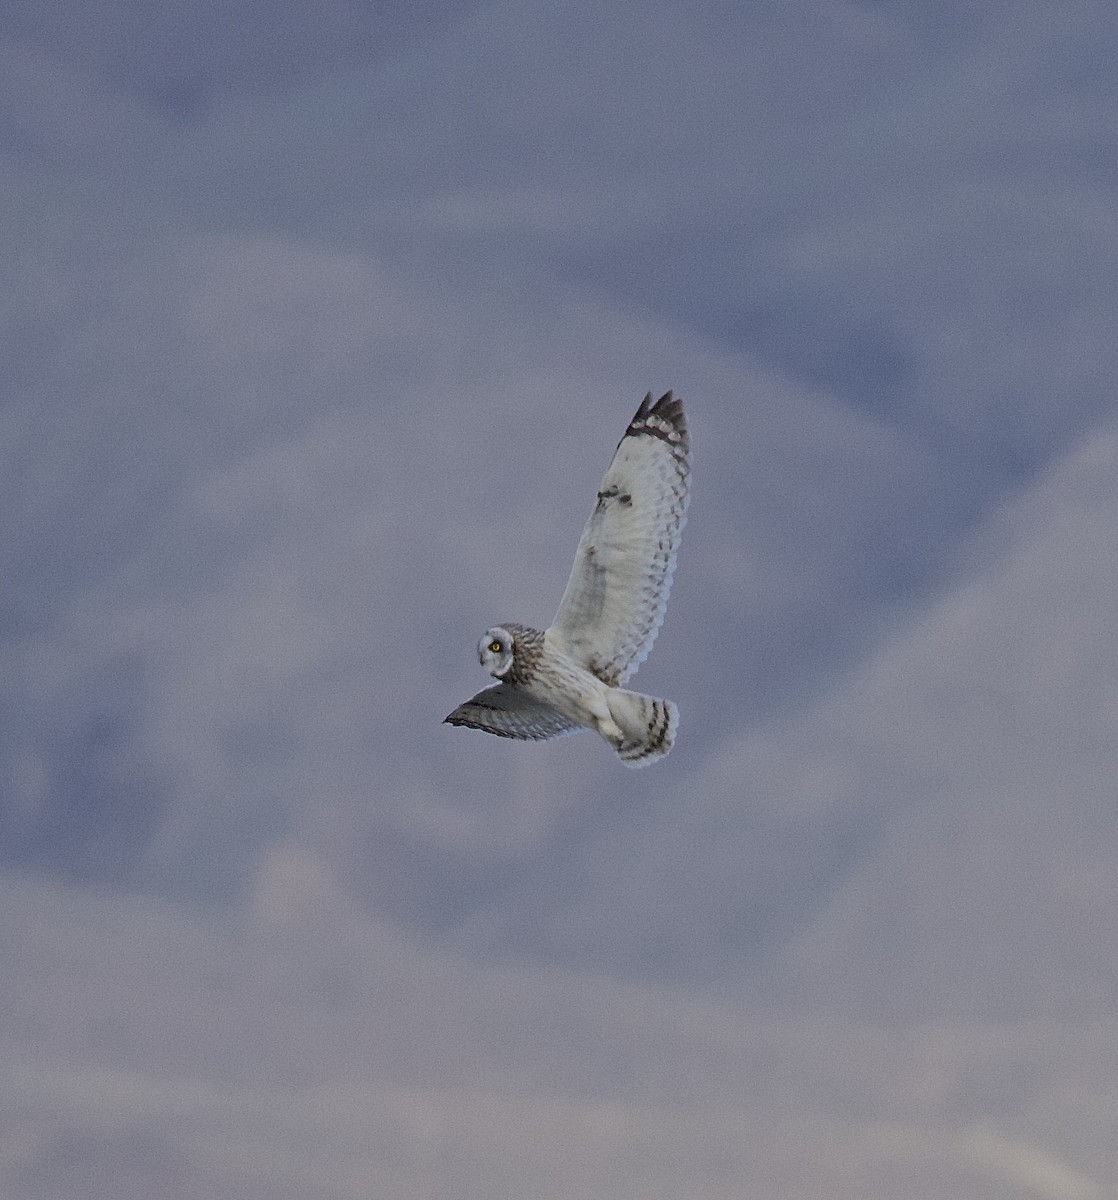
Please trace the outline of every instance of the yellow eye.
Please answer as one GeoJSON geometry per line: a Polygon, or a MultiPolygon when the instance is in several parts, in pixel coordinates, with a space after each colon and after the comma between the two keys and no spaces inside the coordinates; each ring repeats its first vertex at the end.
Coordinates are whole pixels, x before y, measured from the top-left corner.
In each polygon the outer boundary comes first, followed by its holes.
{"type": "Polygon", "coordinates": [[[502,648],[502,642],[495,640],[489,644],[490,651],[495,654],[500,653],[502,648]]]}

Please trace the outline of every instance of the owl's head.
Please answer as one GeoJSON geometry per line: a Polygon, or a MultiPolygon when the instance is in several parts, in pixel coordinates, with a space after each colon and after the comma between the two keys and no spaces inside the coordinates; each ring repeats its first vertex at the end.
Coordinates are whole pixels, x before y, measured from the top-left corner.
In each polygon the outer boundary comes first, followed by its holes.
{"type": "Polygon", "coordinates": [[[478,646],[480,664],[494,677],[501,680],[513,666],[514,650],[514,642],[512,634],[504,627],[499,626],[488,629],[480,640],[478,646]]]}

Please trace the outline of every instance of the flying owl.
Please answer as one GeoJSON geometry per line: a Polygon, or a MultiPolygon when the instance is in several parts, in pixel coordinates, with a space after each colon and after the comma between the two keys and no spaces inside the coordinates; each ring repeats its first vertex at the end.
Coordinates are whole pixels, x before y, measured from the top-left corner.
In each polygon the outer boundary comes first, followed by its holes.
{"type": "Polygon", "coordinates": [[[599,732],[628,767],[645,766],[670,752],[676,733],[679,713],[674,703],[621,688],[648,655],[664,617],[688,501],[690,438],[682,403],[669,391],[654,402],[647,394],[616,449],[579,542],[571,574],[551,627],[543,632],[512,621],[488,629],[477,646],[480,662],[498,682],[455,709],[444,722],[522,740],[545,740],[587,728],[599,732]]]}

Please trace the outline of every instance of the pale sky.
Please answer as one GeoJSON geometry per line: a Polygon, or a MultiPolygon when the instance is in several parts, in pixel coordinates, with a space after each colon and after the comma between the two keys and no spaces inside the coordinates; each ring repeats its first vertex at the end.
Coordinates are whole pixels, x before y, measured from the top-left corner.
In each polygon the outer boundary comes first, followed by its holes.
{"type": "Polygon", "coordinates": [[[0,1189],[6,1200],[898,1200],[1101,1200],[1118,1193],[1118,532],[1116,12],[1105,0],[543,4],[248,3],[154,7],[125,0],[35,0],[0,11],[0,940],[0,1189]],[[522,746],[439,722],[486,682],[474,646],[494,621],[550,622],[601,473],[642,395],[671,388],[685,399],[695,445],[692,503],[666,623],[634,686],[680,704],[680,735],[667,761],[631,773],[592,735],[522,746]]]}

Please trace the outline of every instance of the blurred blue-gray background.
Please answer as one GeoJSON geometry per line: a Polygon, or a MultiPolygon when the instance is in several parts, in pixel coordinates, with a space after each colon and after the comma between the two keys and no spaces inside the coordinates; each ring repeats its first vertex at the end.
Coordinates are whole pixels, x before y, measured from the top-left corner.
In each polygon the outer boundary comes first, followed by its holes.
{"type": "Polygon", "coordinates": [[[1110,0],[766,0],[753,4],[245,0],[161,6],[130,0],[10,0],[0,12],[0,1184],[5,1200],[568,1200],[1102,1200],[1118,1192],[1118,337],[1118,14],[1110,0]],[[592,735],[529,747],[439,725],[446,712],[485,683],[473,647],[493,621],[550,622],[602,469],[642,394],[670,388],[685,398],[696,444],[692,508],[667,621],[637,686],[680,703],[683,728],[668,761],[631,774],[592,735]]]}

